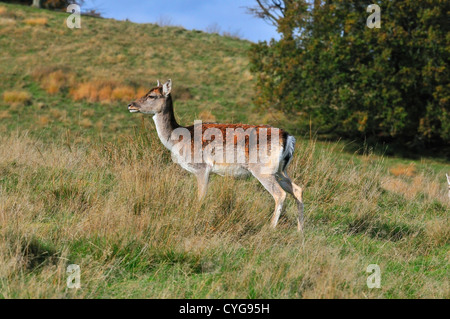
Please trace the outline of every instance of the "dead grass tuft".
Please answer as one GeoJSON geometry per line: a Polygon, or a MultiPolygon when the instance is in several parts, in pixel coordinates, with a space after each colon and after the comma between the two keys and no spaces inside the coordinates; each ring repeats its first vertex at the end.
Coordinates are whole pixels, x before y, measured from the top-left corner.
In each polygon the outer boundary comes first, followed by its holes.
{"type": "Polygon", "coordinates": [[[92,102],[109,103],[115,101],[127,102],[132,100],[136,98],[136,92],[133,87],[125,85],[118,84],[114,82],[98,80],[93,80],[95,81],[85,82],[80,84],[74,88],[70,90],[70,94],[74,100],[86,100],[92,102]]]}
{"type": "Polygon", "coordinates": [[[87,117],[92,117],[95,113],[95,111],[91,109],[87,110],[85,110],[82,114],[82,116],[87,117]]]}
{"type": "Polygon", "coordinates": [[[446,219],[441,220],[437,219],[426,222],[425,233],[431,242],[433,244],[437,246],[442,245],[446,245],[450,244],[450,228],[449,221],[450,220],[446,219]]]}
{"type": "Polygon", "coordinates": [[[9,18],[0,17],[0,25],[11,25],[16,24],[16,20],[9,18]]]}
{"type": "Polygon", "coordinates": [[[54,94],[60,92],[62,88],[67,87],[73,78],[72,77],[67,75],[60,70],[57,71],[50,74],[49,75],[42,84],[43,88],[50,94],[54,94]]]}
{"type": "Polygon", "coordinates": [[[49,110],[49,112],[52,118],[57,119],[63,119],[67,117],[67,112],[66,110],[62,110],[55,108],[53,108],[49,110]]]}
{"type": "Polygon", "coordinates": [[[48,23],[48,19],[46,18],[27,18],[29,19],[25,19],[24,22],[25,24],[33,26],[46,26],[48,23]]]}
{"type": "Polygon", "coordinates": [[[408,165],[400,164],[390,169],[390,173],[395,176],[406,176],[411,177],[415,175],[416,173],[416,168],[414,163],[412,163],[408,165]]]}
{"type": "Polygon", "coordinates": [[[124,85],[120,85],[115,88],[114,89],[112,93],[112,99],[115,101],[120,101],[125,102],[133,100],[135,98],[136,94],[135,90],[132,87],[124,85]]]}
{"type": "Polygon", "coordinates": [[[11,105],[21,105],[28,104],[31,100],[31,95],[29,92],[21,90],[12,90],[10,91],[5,91],[3,94],[3,101],[11,105]]]}
{"type": "Polygon", "coordinates": [[[70,94],[75,101],[82,100],[86,100],[90,102],[97,102],[99,99],[99,92],[103,86],[109,85],[108,84],[98,81],[93,81],[91,82],[87,82],[81,83],[77,86],[74,88],[70,89],[70,94]]]}
{"type": "Polygon", "coordinates": [[[406,181],[400,178],[387,177],[383,178],[382,183],[382,187],[387,190],[402,195],[406,198],[410,200],[414,198],[417,194],[422,193],[426,195],[431,198],[440,198],[440,187],[438,183],[434,181],[430,181],[426,179],[423,175],[417,175],[411,181],[406,181]]]}
{"type": "Polygon", "coordinates": [[[103,104],[112,102],[112,95],[113,89],[111,85],[105,85],[99,90],[98,95],[98,100],[103,104]]]}
{"type": "Polygon", "coordinates": [[[41,116],[39,116],[37,120],[37,124],[41,126],[45,126],[49,124],[51,121],[49,116],[43,115],[41,116]]]}
{"type": "Polygon", "coordinates": [[[205,111],[200,112],[198,116],[204,122],[214,122],[216,121],[216,117],[208,110],[203,110],[205,111]]]}
{"type": "Polygon", "coordinates": [[[3,119],[11,118],[11,116],[8,110],[2,110],[4,111],[0,111],[0,120],[3,119]]]}
{"type": "Polygon", "coordinates": [[[194,97],[193,96],[190,89],[187,87],[181,85],[175,89],[173,95],[175,100],[190,100],[194,97]]]}
{"type": "Polygon", "coordinates": [[[74,83],[76,78],[75,74],[66,69],[63,69],[55,67],[40,67],[33,70],[32,75],[35,80],[39,82],[41,87],[49,94],[54,94],[58,93],[64,89],[71,87],[74,83]]]}
{"type": "Polygon", "coordinates": [[[98,129],[100,131],[103,129],[104,125],[103,121],[101,120],[100,120],[96,122],[95,125],[96,129],[98,129]]]}
{"type": "Polygon", "coordinates": [[[93,126],[93,125],[90,119],[86,118],[82,119],[79,123],[81,127],[85,128],[89,128],[93,126]]]}

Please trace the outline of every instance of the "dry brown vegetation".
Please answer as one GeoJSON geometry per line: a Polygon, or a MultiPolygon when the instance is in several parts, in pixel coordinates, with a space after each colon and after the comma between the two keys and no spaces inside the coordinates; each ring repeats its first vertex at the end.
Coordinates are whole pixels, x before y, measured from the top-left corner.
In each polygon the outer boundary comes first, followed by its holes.
{"type": "Polygon", "coordinates": [[[13,90],[9,91],[4,91],[3,94],[3,101],[8,104],[13,105],[23,105],[29,103],[31,100],[31,95],[29,92],[22,90],[13,90]]]}
{"type": "Polygon", "coordinates": [[[4,119],[11,118],[11,115],[8,110],[2,110],[4,111],[0,111],[0,119],[4,119]]]}
{"type": "Polygon", "coordinates": [[[200,112],[198,116],[203,122],[216,122],[216,117],[210,112],[211,111],[205,110],[201,112],[200,112]]]}
{"type": "Polygon", "coordinates": [[[126,103],[144,95],[148,90],[144,88],[138,88],[136,91],[133,87],[110,81],[94,80],[96,81],[85,82],[78,85],[74,88],[70,90],[70,95],[75,101],[84,100],[93,103],[93,102],[108,103],[120,101],[126,103]]]}
{"type": "Polygon", "coordinates": [[[390,169],[390,173],[395,176],[402,176],[400,175],[411,177],[415,175],[416,173],[416,168],[414,163],[408,164],[410,165],[399,164],[395,166],[390,169]]]}
{"type": "Polygon", "coordinates": [[[33,26],[44,26],[48,24],[48,19],[46,18],[28,18],[30,19],[25,19],[24,22],[25,24],[33,26]]]}
{"type": "Polygon", "coordinates": [[[32,75],[33,79],[38,82],[45,91],[50,94],[55,94],[60,92],[64,89],[67,89],[75,84],[75,74],[71,72],[66,69],[62,69],[54,67],[47,67],[38,67],[33,70],[32,75]]]}
{"type": "Polygon", "coordinates": [[[143,96],[148,90],[139,87],[136,91],[133,87],[121,84],[117,81],[95,79],[85,82],[77,83],[76,74],[65,68],[60,68],[53,66],[46,66],[44,67],[38,67],[33,70],[32,75],[33,79],[38,82],[45,91],[50,94],[60,93],[63,89],[68,89],[71,97],[76,101],[83,100],[93,103],[93,102],[108,103],[119,101],[126,102],[138,97],[143,96]]]}
{"type": "Polygon", "coordinates": [[[431,198],[436,198],[440,192],[442,188],[438,181],[431,181],[425,182],[425,176],[422,174],[406,180],[400,178],[396,178],[388,177],[383,178],[382,185],[386,190],[400,194],[404,196],[410,200],[414,199],[416,195],[420,193],[425,194],[431,198]]]}

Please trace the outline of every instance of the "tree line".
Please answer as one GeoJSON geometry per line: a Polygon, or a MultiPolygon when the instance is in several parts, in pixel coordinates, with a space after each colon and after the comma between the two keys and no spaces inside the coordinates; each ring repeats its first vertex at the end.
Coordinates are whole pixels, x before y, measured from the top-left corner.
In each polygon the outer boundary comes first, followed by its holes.
{"type": "Polygon", "coordinates": [[[308,130],[311,124],[319,132],[352,139],[363,139],[375,142],[398,142],[411,148],[422,147],[428,148],[448,146],[450,141],[450,76],[449,72],[450,36],[448,13],[450,9],[450,0],[401,1],[391,0],[370,1],[380,7],[380,28],[368,28],[368,3],[356,0],[328,0],[324,1],[288,0],[256,0],[255,7],[249,8],[250,12],[276,26],[281,39],[253,44],[250,53],[251,69],[257,79],[254,103],[261,110],[276,109],[289,113],[299,131],[308,130]]]}

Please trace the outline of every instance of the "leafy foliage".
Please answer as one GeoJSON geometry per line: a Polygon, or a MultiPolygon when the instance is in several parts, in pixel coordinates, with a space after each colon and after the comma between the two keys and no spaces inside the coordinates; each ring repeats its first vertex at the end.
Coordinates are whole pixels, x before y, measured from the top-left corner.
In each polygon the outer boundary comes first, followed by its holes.
{"type": "Polygon", "coordinates": [[[282,20],[284,25],[295,26],[290,30],[277,28],[281,35],[280,41],[261,42],[252,46],[250,56],[253,72],[257,74],[257,91],[255,102],[262,109],[270,107],[298,114],[298,124],[307,126],[310,120],[322,132],[330,132],[351,138],[368,138],[374,141],[395,141],[405,143],[410,147],[441,144],[450,142],[450,122],[449,99],[450,95],[449,70],[450,35],[447,15],[450,9],[450,2],[434,0],[420,1],[376,1],[381,9],[381,28],[368,28],[365,23],[370,14],[366,12],[367,4],[354,0],[315,1],[314,8],[307,7],[304,1],[298,0],[298,6],[287,6],[282,20]],[[288,11],[297,9],[304,8],[303,14],[293,14],[288,11]]]}
{"type": "Polygon", "coordinates": [[[18,0],[2,0],[2,2],[11,3],[16,3],[26,5],[31,5],[42,8],[51,9],[55,10],[56,9],[63,9],[67,8],[68,5],[75,3],[80,4],[84,2],[79,0],[78,1],[72,0],[18,0]]]}

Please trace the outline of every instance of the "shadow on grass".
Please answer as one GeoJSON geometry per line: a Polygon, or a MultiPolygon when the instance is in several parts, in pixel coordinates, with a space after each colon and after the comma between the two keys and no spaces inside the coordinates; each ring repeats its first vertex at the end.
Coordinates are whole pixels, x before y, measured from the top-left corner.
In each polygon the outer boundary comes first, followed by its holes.
{"type": "Polygon", "coordinates": [[[26,268],[32,271],[40,268],[45,265],[52,264],[56,264],[58,259],[58,255],[55,249],[49,244],[43,242],[36,238],[33,238],[29,241],[23,242],[21,247],[23,256],[26,261],[26,268]]]}
{"type": "Polygon", "coordinates": [[[365,217],[360,217],[348,223],[347,232],[351,234],[365,234],[375,239],[381,240],[398,241],[417,232],[409,226],[404,224],[394,224],[386,222],[374,221],[369,218],[365,217]]]}
{"type": "MultiPolygon", "coordinates": [[[[369,138],[364,140],[340,140],[340,142],[344,144],[343,150],[348,153],[361,155],[372,152],[376,155],[381,156],[398,157],[406,159],[417,160],[426,157],[445,162],[450,160],[450,148],[448,145],[439,143],[427,144],[410,141],[405,141],[393,139],[382,141],[373,140],[369,138]]],[[[330,140],[337,141],[336,139],[330,138],[330,140]]]]}

